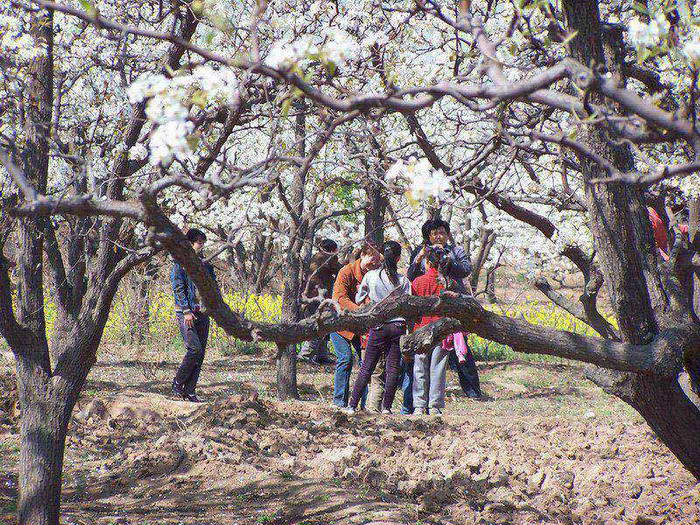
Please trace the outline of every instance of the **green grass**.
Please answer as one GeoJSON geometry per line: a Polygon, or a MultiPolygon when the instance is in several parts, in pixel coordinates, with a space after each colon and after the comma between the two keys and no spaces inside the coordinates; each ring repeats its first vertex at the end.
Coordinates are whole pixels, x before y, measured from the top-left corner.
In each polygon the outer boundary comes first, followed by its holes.
{"type": "Polygon", "coordinates": [[[20,447],[18,443],[14,442],[0,442],[0,451],[1,451],[5,453],[19,453],[20,449],[20,447]]]}
{"type": "Polygon", "coordinates": [[[7,514],[16,514],[17,512],[17,503],[16,499],[11,501],[7,502],[0,506],[0,513],[7,514]]]}
{"type": "Polygon", "coordinates": [[[247,341],[243,341],[236,339],[230,339],[229,344],[220,346],[220,351],[223,356],[243,355],[252,356],[258,355],[262,353],[262,348],[259,344],[247,341]]]}

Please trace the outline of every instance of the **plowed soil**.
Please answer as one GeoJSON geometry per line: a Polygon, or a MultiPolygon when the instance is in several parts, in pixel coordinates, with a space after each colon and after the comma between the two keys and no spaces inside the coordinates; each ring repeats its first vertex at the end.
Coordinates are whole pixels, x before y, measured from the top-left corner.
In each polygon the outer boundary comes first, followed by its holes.
{"type": "MultiPolygon", "coordinates": [[[[208,403],[197,405],[169,399],[167,393],[178,355],[156,356],[145,365],[117,356],[125,350],[113,349],[98,364],[75,411],[66,452],[63,509],[64,524],[209,524],[214,525],[291,524],[304,525],[357,524],[694,524],[700,522],[700,487],[630,408],[586,382],[579,367],[563,363],[516,362],[480,364],[485,400],[475,401],[462,397],[454,378],[450,374],[449,400],[444,417],[358,414],[351,417],[331,407],[332,369],[300,365],[299,379],[302,401],[275,401],[272,368],[261,356],[212,357],[204,366],[201,393],[208,403]]],[[[0,361],[0,523],[14,523],[18,442],[11,361],[0,361]]]]}

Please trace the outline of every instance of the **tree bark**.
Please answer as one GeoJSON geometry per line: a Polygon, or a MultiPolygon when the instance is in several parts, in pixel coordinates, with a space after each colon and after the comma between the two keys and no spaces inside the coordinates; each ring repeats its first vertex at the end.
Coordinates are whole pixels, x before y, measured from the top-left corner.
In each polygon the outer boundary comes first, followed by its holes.
{"type": "MultiPolygon", "coordinates": [[[[298,169],[295,173],[291,189],[291,203],[293,219],[291,223],[289,244],[287,252],[287,269],[282,301],[282,320],[294,322],[301,319],[301,302],[303,277],[302,254],[308,231],[308,224],[303,220],[305,203],[306,170],[298,169]]],[[[290,344],[280,349],[279,357],[277,361],[277,383],[278,395],[281,400],[298,398],[296,371],[296,345],[290,344]]],[[[304,157],[306,152],[306,104],[301,100],[295,103],[294,107],[298,112],[296,117],[295,136],[299,156],[304,157]]]]}
{"type": "Polygon", "coordinates": [[[382,246],[384,242],[384,219],[387,206],[387,200],[382,185],[376,180],[370,179],[366,187],[367,201],[367,209],[365,213],[365,224],[364,229],[366,238],[375,242],[377,246],[382,246]]]}
{"type": "MultiPolygon", "coordinates": [[[[600,168],[582,156],[578,156],[584,175],[587,205],[599,263],[618,320],[622,340],[642,344],[651,341],[661,330],[677,328],[681,319],[688,319],[688,312],[674,311],[663,285],[650,225],[641,188],[617,183],[597,185],[587,182],[600,176],[600,168]]],[[[680,386],[677,378],[651,376],[647,374],[597,370],[590,371],[589,377],[608,392],[619,397],[637,410],[658,436],[692,474],[700,479],[700,448],[696,437],[700,434],[700,412],[680,386]]],[[[563,0],[569,30],[578,34],[570,43],[571,55],[582,63],[605,67],[622,78],[620,41],[603,40],[597,0],[563,0]]],[[[633,168],[633,159],[627,145],[614,145],[605,137],[605,129],[585,127],[578,139],[600,156],[611,161],[620,171],[625,172],[633,168]]],[[[602,101],[600,96],[592,95],[589,100],[594,104],[602,101]]]]}
{"type": "Polygon", "coordinates": [[[487,271],[485,290],[487,298],[490,304],[497,304],[499,301],[496,294],[496,287],[495,283],[496,277],[496,271],[500,265],[496,264],[487,271]]]}
{"type": "Polygon", "coordinates": [[[62,479],[62,470],[66,435],[69,417],[72,407],[66,406],[56,399],[51,389],[42,381],[37,381],[35,377],[28,377],[24,372],[19,382],[19,396],[21,413],[20,434],[20,444],[18,520],[20,525],[59,525],[59,519],[62,479]]]}
{"type": "MultiPolygon", "coordinates": [[[[695,198],[689,202],[689,221],[688,225],[689,233],[689,239],[694,248],[700,245],[700,198],[695,198]]],[[[693,310],[696,316],[700,316],[700,252],[696,250],[693,259],[694,269],[692,281],[692,292],[693,310]]]]}
{"type": "Polygon", "coordinates": [[[131,320],[129,328],[130,338],[131,343],[143,344],[146,340],[150,330],[150,303],[149,290],[157,273],[157,267],[153,264],[149,264],[144,267],[143,272],[133,273],[134,277],[132,281],[133,290],[136,295],[135,301],[131,304],[129,313],[131,320]]]}
{"type": "MultiPolygon", "coordinates": [[[[580,154],[578,159],[583,169],[587,207],[589,211],[591,229],[613,308],[616,312],[623,337],[636,343],[649,342],[658,330],[655,310],[664,310],[666,300],[657,268],[656,253],[648,216],[640,188],[619,183],[609,184],[590,184],[590,180],[601,177],[600,167],[580,154]]],[[[569,44],[571,55],[581,63],[605,66],[614,71],[618,70],[611,55],[606,60],[597,0],[578,1],[566,0],[564,4],[569,30],[578,32],[576,36],[569,44]]],[[[605,129],[584,126],[579,140],[602,157],[609,160],[624,173],[633,169],[633,159],[628,146],[613,144],[607,139],[605,129]]],[[[601,102],[599,96],[591,95],[591,103],[601,102]]]]}
{"type": "Polygon", "coordinates": [[[496,234],[492,229],[481,227],[479,250],[476,257],[472,261],[472,272],[469,278],[472,289],[475,293],[477,291],[480,274],[487,260],[494,243],[496,234]]]}

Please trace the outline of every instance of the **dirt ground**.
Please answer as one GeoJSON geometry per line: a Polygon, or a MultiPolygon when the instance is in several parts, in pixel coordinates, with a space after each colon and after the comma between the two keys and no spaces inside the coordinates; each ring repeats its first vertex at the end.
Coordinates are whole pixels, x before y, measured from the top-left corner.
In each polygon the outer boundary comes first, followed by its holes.
{"type": "MultiPolygon", "coordinates": [[[[209,402],[198,406],[166,397],[180,353],[174,350],[161,354],[124,347],[104,350],[75,411],[66,452],[63,509],[63,524],[182,524],[235,525],[272,524],[321,525],[344,524],[692,524],[700,522],[700,487],[630,408],[585,381],[580,367],[559,363],[506,362],[479,364],[486,399],[476,402],[462,396],[453,373],[449,372],[448,403],[444,417],[359,414],[351,417],[331,407],[332,369],[300,365],[299,382],[303,400],[283,403],[274,400],[274,371],[261,355],[208,355],[202,375],[201,395],[209,402]]],[[[18,445],[11,361],[0,356],[0,523],[15,523],[18,445]]]]}

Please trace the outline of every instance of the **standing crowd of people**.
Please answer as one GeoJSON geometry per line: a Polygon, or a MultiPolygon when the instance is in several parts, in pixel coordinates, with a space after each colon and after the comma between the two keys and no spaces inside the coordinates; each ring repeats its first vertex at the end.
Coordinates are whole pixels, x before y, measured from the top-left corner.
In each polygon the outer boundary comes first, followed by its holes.
{"type": "MultiPolygon", "coordinates": [[[[426,315],[414,322],[398,317],[371,328],[367,334],[356,334],[350,331],[340,331],[313,340],[302,346],[297,358],[318,365],[335,364],[333,404],[350,412],[363,408],[380,413],[391,413],[397,389],[403,390],[402,414],[441,414],[445,404],[445,385],[448,366],[456,370],[462,390],[470,397],[481,397],[477,368],[467,344],[467,333],[452,334],[430,351],[411,359],[402,356],[400,345],[402,335],[436,320],[437,316],[426,315]],[[359,362],[360,370],[351,386],[351,377],[354,361],[359,362]],[[335,360],[329,355],[328,343],[334,348],[335,360]]],[[[380,302],[392,294],[437,295],[444,289],[470,294],[468,283],[464,281],[471,271],[471,263],[464,249],[454,244],[448,223],[441,220],[429,220],[422,227],[423,243],[410,254],[409,264],[405,272],[399,270],[402,253],[401,244],[389,240],[381,246],[365,241],[350,262],[343,266],[339,263],[337,242],[323,238],[311,262],[309,279],[304,292],[306,299],[304,316],[314,315],[323,299],[332,299],[345,311],[355,311],[368,304],[380,302]]],[[[209,319],[202,311],[196,287],[181,265],[175,262],[171,274],[177,321],[187,351],[172,383],[172,392],[175,397],[198,403],[196,387],[205,353],[209,328],[209,319]]],[[[186,234],[196,253],[201,254],[206,240],[205,233],[192,227],[186,234]]],[[[212,264],[204,263],[212,278],[216,279],[212,264]]]]}
{"type": "MultiPolygon", "coordinates": [[[[477,367],[467,344],[467,334],[461,332],[451,335],[430,351],[410,359],[402,355],[400,347],[401,336],[437,320],[438,316],[426,315],[411,324],[401,316],[371,328],[367,335],[348,332],[331,333],[330,337],[336,354],[333,403],[351,413],[362,407],[372,411],[390,414],[398,387],[403,390],[402,414],[441,414],[445,406],[446,376],[448,366],[456,370],[464,393],[470,397],[481,397],[477,367]],[[350,378],[353,362],[353,350],[361,366],[351,391],[350,378]]],[[[404,275],[398,270],[402,254],[401,244],[389,240],[380,247],[365,241],[359,252],[358,257],[339,270],[330,297],[346,310],[355,310],[367,304],[380,302],[392,294],[437,295],[445,288],[462,293],[470,293],[468,283],[464,281],[471,271],[471,263],[464,249],[454,243],[447,222],[438,219],[427,221],[422,228],[423,243],[411,253],[407,270],[404,275]]]]}

